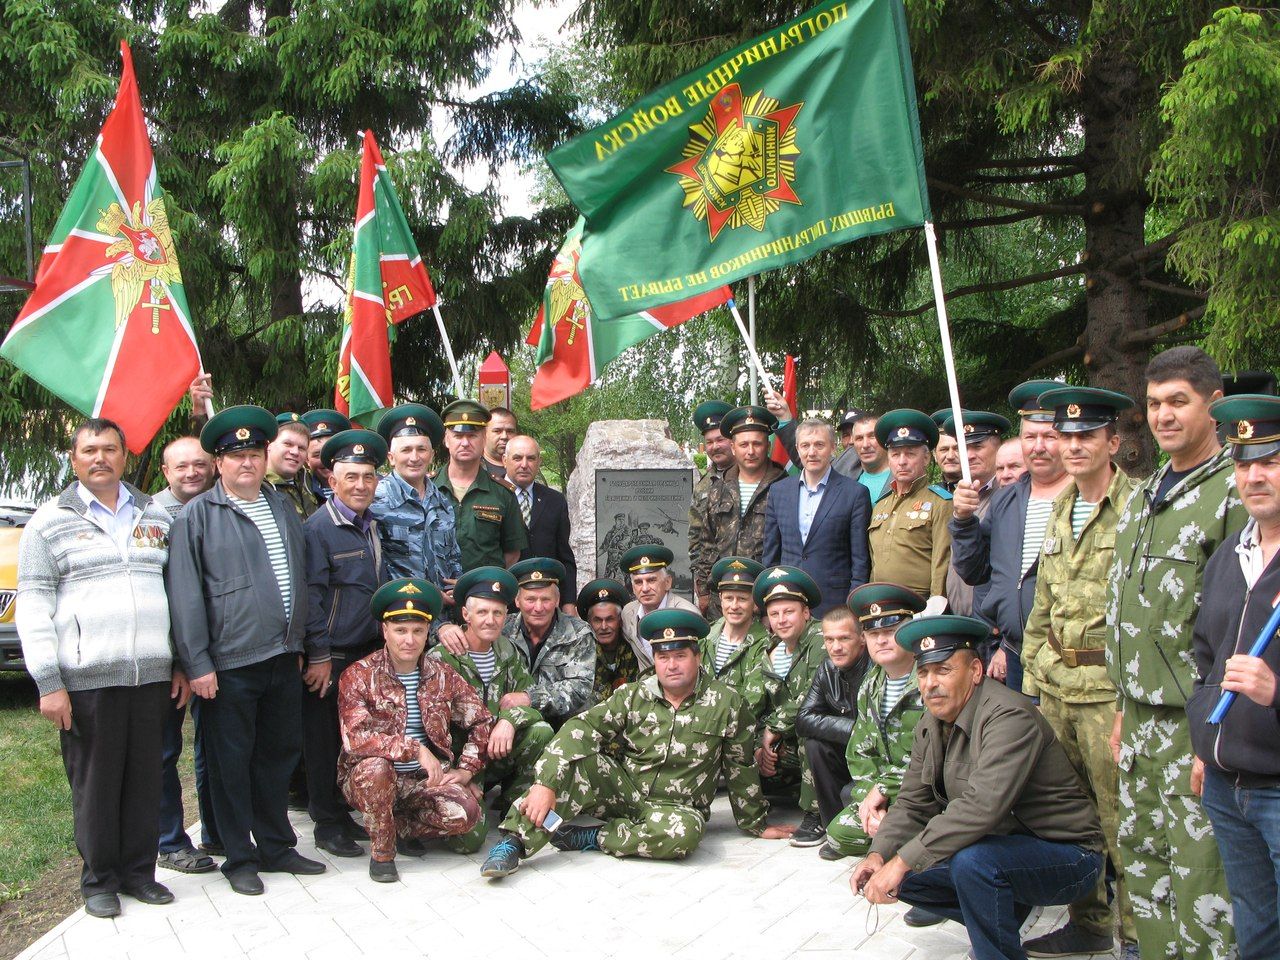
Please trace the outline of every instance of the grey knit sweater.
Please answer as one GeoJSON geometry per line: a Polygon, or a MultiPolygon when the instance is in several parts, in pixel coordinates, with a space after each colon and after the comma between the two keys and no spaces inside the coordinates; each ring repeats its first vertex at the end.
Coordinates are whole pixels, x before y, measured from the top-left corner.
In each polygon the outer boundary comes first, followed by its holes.
{"type": "Polygon", "coordinates": [[[124,556],[111,536],[87,517],[87,508],[74,483],[56,499],[41,506],[26,525],[19,547],[16,623],[27,668],[42,696],[63,689],[75,691],[169,681],[173,667],[169,612],[163,575],[167,560],[170,519],[167,511],[133,487],[133,528],[124,556]]]}

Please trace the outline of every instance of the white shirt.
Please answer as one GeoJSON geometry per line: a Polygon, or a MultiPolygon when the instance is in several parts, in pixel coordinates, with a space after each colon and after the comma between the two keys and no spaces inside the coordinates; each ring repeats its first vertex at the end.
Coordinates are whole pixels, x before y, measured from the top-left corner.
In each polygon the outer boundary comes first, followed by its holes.
{"type": "Polygon", "coordinates": [[[133,517],[134,498],[123,483],[119,484],[117,495],[117,508],[113,511],[109,508],[81,483],[77,481],[77,491],[88,509],[88,518],[97,525],[115,541],[122,555],[127,553],[129,537],[134,526],[133,517]]]}
{"type": "Polygon", "coordinates": [[[1242,530],[1239,542],[1235,548],[1247,586],[1251,591],[1266,568],[1256,520],[1251,517],[1242,530]]]}

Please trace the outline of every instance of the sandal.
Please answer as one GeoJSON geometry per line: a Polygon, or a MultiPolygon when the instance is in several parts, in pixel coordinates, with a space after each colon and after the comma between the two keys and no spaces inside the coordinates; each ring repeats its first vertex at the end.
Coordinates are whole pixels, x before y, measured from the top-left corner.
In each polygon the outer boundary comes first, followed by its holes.
{"type": "Polygon", "coordinates": [[[188,849],[169,852],[160,854],[157,859],[157,866],[178,872],[192,874],[206,873],[215,870],[217,866],[214,860],[209,856],[192,849],[188,849]]]}

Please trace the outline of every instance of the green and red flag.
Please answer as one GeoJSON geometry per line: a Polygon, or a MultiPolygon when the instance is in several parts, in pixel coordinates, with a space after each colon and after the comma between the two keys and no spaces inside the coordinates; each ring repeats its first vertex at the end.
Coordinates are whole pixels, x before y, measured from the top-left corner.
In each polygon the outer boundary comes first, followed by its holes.
{"type": "Polygon", "coordinates": [[[825,0],[807,12],[647,95],[611,120],[553,150],[546,159],[587,223],[578,272],[598,317],[615,317],[697,295],[744,277],[807,259],[828,247],[871,235],[920,225],[930,217],[903,0],[825,0]]]}
{"type": "Polygon", "coordinates": [[[629,347],[732,299],[729,287],[721,286],[693,298],[607,320],[596,318],[577,274],[584,225],[581,217],[570,231],[551,268],[542,303],[526,342],[537,347],[535,376],[531,390],[531,409],[541,409],[583,391],[602,374],[604,367],[629,347]]]}
{"type": "Polygon", "coordinates": [[[122,426],[130,451],[143,451],[187,391],[201,364],[162,190],[158,179],[129,48],[121,43],[123,69],[116,102],[54,228],[39,265],[35,287],[0,348],[0,354],[81,413],[113,420],[122,426]]]}
{"type": "Polygon", "coordinates": [[[390,359],[390,345],[395,325],[435,306],[437,299],[372,131],[364,132],[362,163],[335,395],[335,408],[356,421],[394,404],[390,359]]]}

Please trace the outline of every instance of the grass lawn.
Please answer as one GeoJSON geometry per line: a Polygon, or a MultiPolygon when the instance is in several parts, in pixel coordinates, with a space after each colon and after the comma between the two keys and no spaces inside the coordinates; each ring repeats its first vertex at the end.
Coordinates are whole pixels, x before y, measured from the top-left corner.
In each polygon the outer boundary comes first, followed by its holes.
{"type": "Polygon", "coordinates": [[[52,724],[38,713],[36,686],[25,673],[0,673],[0,756],[5,760],[0,765],[0,903],[22,896],[49,867],[75,854],[70,793],[62,763],[57,732],[52,724]]]}

